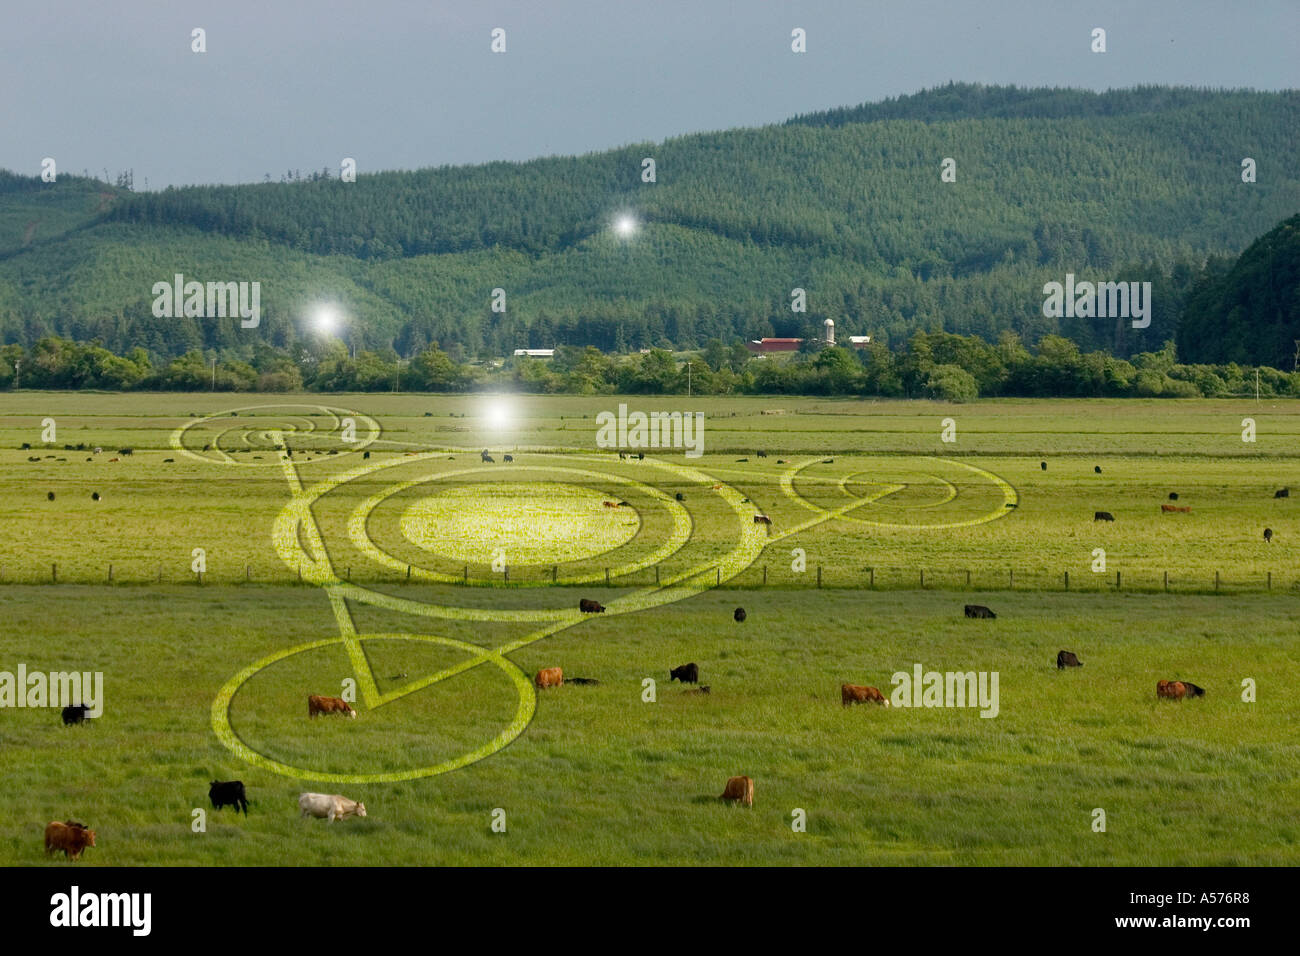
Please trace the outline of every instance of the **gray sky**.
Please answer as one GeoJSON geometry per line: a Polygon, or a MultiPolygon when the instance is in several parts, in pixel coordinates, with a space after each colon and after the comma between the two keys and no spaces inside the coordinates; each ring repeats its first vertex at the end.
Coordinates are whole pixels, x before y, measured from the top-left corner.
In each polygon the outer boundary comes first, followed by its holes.
{"type": "Polygon", "coordinates": [[[1300,3],[1295,0],[1005,0],[642,0],[461,0],[353,0],[142,0],[22,3],[6,0],[0,45],[0,166],[35,176],[45,155],[55,158],[60,172],[135,170],[135,186],[253,181],[296,167],[305,173],[355,156],[360,172],[580,153],[687,133],[780,121],[794,114],[883,98],[954,80],[1101,89],[1147,83],[1275,89],[1300,87],[1300,3]],[[796,26],[807,30],[807,54],[792,54],[789,35],[796,26]],[[1108,53],[1090,53],[1090,31],[1107,29],[1108,53]],[[492,28],[506,29],[507,53],[489,52],[492,28]],[[206,29],[207,53],[190,53],[190,32],[206,29]]]}

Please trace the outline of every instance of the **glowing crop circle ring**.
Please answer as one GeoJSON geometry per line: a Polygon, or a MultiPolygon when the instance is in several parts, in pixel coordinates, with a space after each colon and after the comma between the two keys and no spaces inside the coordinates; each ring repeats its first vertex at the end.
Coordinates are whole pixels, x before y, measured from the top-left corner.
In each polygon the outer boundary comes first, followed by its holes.
{"type": "Polygon", "coordinates": [[[500,733],[481,747],[437,764],[419,768],[373,773],[336,773],[308,770],[275,760],[248,746],[236,734],[230,720],[230,708],[237,693],[246,682],[271,665],[300,653],[344,643],[345,638],[337,637],[303,644],[278,651],[248,666],[226,682],[212,703],[211,724],[221,742],[241,759],[262,769],[295,778],[346,784],[390,783],[422,778],[448,772],[478,761],[506,747],[526,729],[536,710],[536,693],[528,676],[513,662],[498,652],[467,642],[439,636],[412,634],[372,634],[361,637],[369,640],[386,639],[422,641],[455,648],[475,658],[477,663],[493,663],[512,680],[520,701],[510,724],[500,733]]]}
{"type": "MultiPolygon", "coordinates": [[[[474,467],[412,480],[384,489],[361,503],[352,514],[348,523],[349,536],[355,547],[372,560],[393,570],[403,571],[410,566],[413,578],[444,583],[456,583],[462,579],[458,576],[409,565],[379,548],[368,535],[368,527],[371,515],[382,502],[411,488],[460,476],[490,473],[497,477],[502,470],[489,467],[474,467]]],[[[574,468],[520,465],[512,468],[510,473],[529,472],[543,472],[549,475],[563,475],[619,484],[634,488],[664,505],[673,517],[673,529],[667,541],[643,558],[609,569],[609,577],[619,577],[654,565],[680,550],[689,541],[692,525],[690,515],[680,503],[657,489],[628,478],[574,468]]],[[[569,585],[592,582],[605,579],[605,571],[599,570],[585,575],[578,574],[557,579],[557,583],[569,585]]],[[[533,582],[534,586],[547,582],[533,582]]]]}

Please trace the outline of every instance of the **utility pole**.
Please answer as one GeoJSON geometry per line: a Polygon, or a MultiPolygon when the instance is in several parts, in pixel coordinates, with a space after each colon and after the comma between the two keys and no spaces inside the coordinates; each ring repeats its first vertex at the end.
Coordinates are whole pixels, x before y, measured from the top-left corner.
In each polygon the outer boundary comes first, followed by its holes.
{"type": "Polygon", "coordinates": [[[215,391],[215,366],[216,362],[215,357],[212,361],[212,391],[215,391]]]}
{"type": "Polygon", "coordinates": [[[691,361],[687,359],[688,381],[688,399],[691,395],[691,361]]]}

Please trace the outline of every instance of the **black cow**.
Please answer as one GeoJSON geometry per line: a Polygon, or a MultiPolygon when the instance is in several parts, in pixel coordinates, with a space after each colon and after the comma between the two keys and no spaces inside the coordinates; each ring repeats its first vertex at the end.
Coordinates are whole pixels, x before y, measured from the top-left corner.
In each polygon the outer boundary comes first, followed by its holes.
{"type": "Polygon", "coordinates": [[[756,457],[760,458],[764,458],[769,457],[765,451],[756,451],[756,457]]]}
{"type": "Polygon", "coordinates": [[[1058,670],[1068,667],[1080,667],[1084,665],[1080,662],[1075,654],[1068,651],[1062,650],[1058,652],[1057,663],[1058,670]]]}
{"type": "Polygon", "coordinates": [[[88,716],[88,707],[84,704],[65,706],[62,710],[62,720],[65,725],[79,724],[85,721],[88,716]]]}
{"type": "Polygon", "coordinates": [[[54,501],[56,496],[55,497],[55,492],[51,491],[47,493],[47,500],[54,501]]]}
{"type": "Polygon", "coordinates": [[[670,669],[670,681],[676,680],[686,683],[697,684],[699,676],[698,666],[694,662],[674,668],[670,669]]]}
{"type": "Polygon", "coordinates": [[[1098,474],[1102,473],[1102,469],[1098,466],[1094,466],[1094,473],[1098,474]]]}
{"type": "Polygon", "coordinates": [[[1204,689],[1188,681],[1181,681],[1186,689],[1186,697],[1201,697],[1205,696],[1206,692],[1204,689]]]}
{"type": "Polygon", "coordinates": [[[91,495],[93,501],[101,501],[101,495],[97,492],[92,492],[92,497],[91,495]]]}
{"type": "Polygon", "coordinates": [[[685,500],[684,495],[680,492],[675,493],[675,500],[680,502],[685,500]]]}
{"type": "Polygon", "coordinates": [[[509,454],[505,454],[503,460],[506,463],[512,463],[514,460],[513,456],[509,454]]]}
{"type": "Polygon", "coordinates": [[[1289,488],[1284,487],[1275,492],[1274,499],[1282,498],[1289,498],[1289,488]]]}
{"type": "Polygon", "coordinates": [[[1045,461],[1041,461],[1043,462],[1040,462],[1040,467],[1042,471],[1046,471],[1047,469],[1047,464],[1045,461]]]}
{"type": "Polygon", "coordinates": [[[1175,492],[1170,492],[1168,496],[1169,500],[1174,501],[1179,500],[1179,495],[1175,492]]]}
{"type": "Polygon", "coordinates": [[[1115,519],[1111,513],[1103,511],[1097,511],[1094,515],[1094,521],[1108,521],[1113,522],[1115,519]]]}
{"type": "Polygon", "coordinates": [[[743,623],[747,617],[745,609],[742,607],[737,607],[734,612],[733,616],[735,621],[738,623],[743,623]]]}
{"type": "Polygon", "coordinates": [[[829,458],[822,461],[823,464],[831,464],[835,463],[833,458],[829,458]]]}
{"type": "Polygon", "coordinates": [[[123,448],[119,450],[119,454],[123,456],[129,456],[133,455],[133,448],[123,448]]]}
{"type": "Polygon", "coordinates": [[[626,460],[627,456],[625,452],[619,451],[618,455],[620,460],[626,460]]]}
{"type": "Polygon", "coordinates": [[[597,601],[585,598],[580,600],[580,613],[601,613],[607,609],[597,601]]]}
{"type": "Polygon", "coordinates": [[[226,782],[212,781],[209,790],[209,797],[214,809],[221,810],[224,806],[229,805],[235,808],[236,812],[242,811],[247,817],[247,802],[244,784],[240,780],[226,782]]]}
{"type": "Polygon", "coordinates": [[[368,459],[372,456],[369,450],[363,452],[363,460],[368,459]]]}
{"type": "Polygon", "coordinates": [[[1267,544],[1271,542],[1273,535],[1271,528],[1265,528],[1263,533],[1263,537],[1267,544]]]}
{"type": "Polygon", "coordinates": [[[980,605],[965,605],[964,608],[965,617],[969,618],[984,619],[996,619],[996,614],[987,607],[980,605]]]}
{"type": "Polygon", "coordinates": [[[25,442],[21,444],[21,450],[30,450],[32,446],[31,447],[31,443],[25,442]]]}
{"type": "Polygon", "coordinates": [[[640,461],[644,460],[645,456],[643,452],[639,452],[636,456],[636,460],[640,461]]]}

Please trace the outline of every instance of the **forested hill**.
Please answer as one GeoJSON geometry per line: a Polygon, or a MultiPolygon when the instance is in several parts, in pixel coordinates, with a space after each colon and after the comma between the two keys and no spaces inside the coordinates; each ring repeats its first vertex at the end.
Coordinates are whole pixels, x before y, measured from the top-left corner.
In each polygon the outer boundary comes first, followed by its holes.
{"type": "Polygon", "coordinates": [[[1300,173],[1293,161],[1300,127],[1300,94],[1146,88],[1105,93],[953,85],[881,103],[802,116],[782,125],[685,136],[582,156],[367,175],[345,184],[332,173],[254,185],[186,188],[139,195],[76,177],[54,183],[0,178],[0,340],[29,342],[48,333],[100,340],[118,352],[137,345],[166,356],[200,346],[238,352],[258,337],[287,346],[305,334],[301,320],[322,298],[339,302],[354,318],[351,334],[359,346],[392,346],[406,355],[435,340],[463,355],[566,343],[613,349],[700,345],[707,339],[802,333],[830,317],[840,330],[898,343],[918,330],[974,333],[993,339],[1010,328],[1032,342],[1051,332],[1124,354],[1149,350],[1174,337],[1183,300],[1208,256],[1234,257],[1281,219],[1300,211],[1300,173]],[[1144,331],[1098,319],[1044,318],[1042,287],[1070,272],[1083,279],[1149,280],[1156,284],[1154,319],[1144,331]],[[176,272],[201,281],[260,280],[264,321],[254,333],[229,320],[153,319],[151,287],[176,272]],[[609,227],[625,211],[643,223],[635,239],[620,240],[609,227]],[[790,292],[807,290],[808,312],[791,313],[790,292]],[[491,312],[492,289],[506,289],[506,313],[491,312]],[[1244,157],[1257,161],[1257,182],[1241,182],[1244,157]],[[956,182],[940,182],[941,162],[955,161],[956,182]],[[641,181],[644,157],[655,159],[656,182],[641,181]]]}

